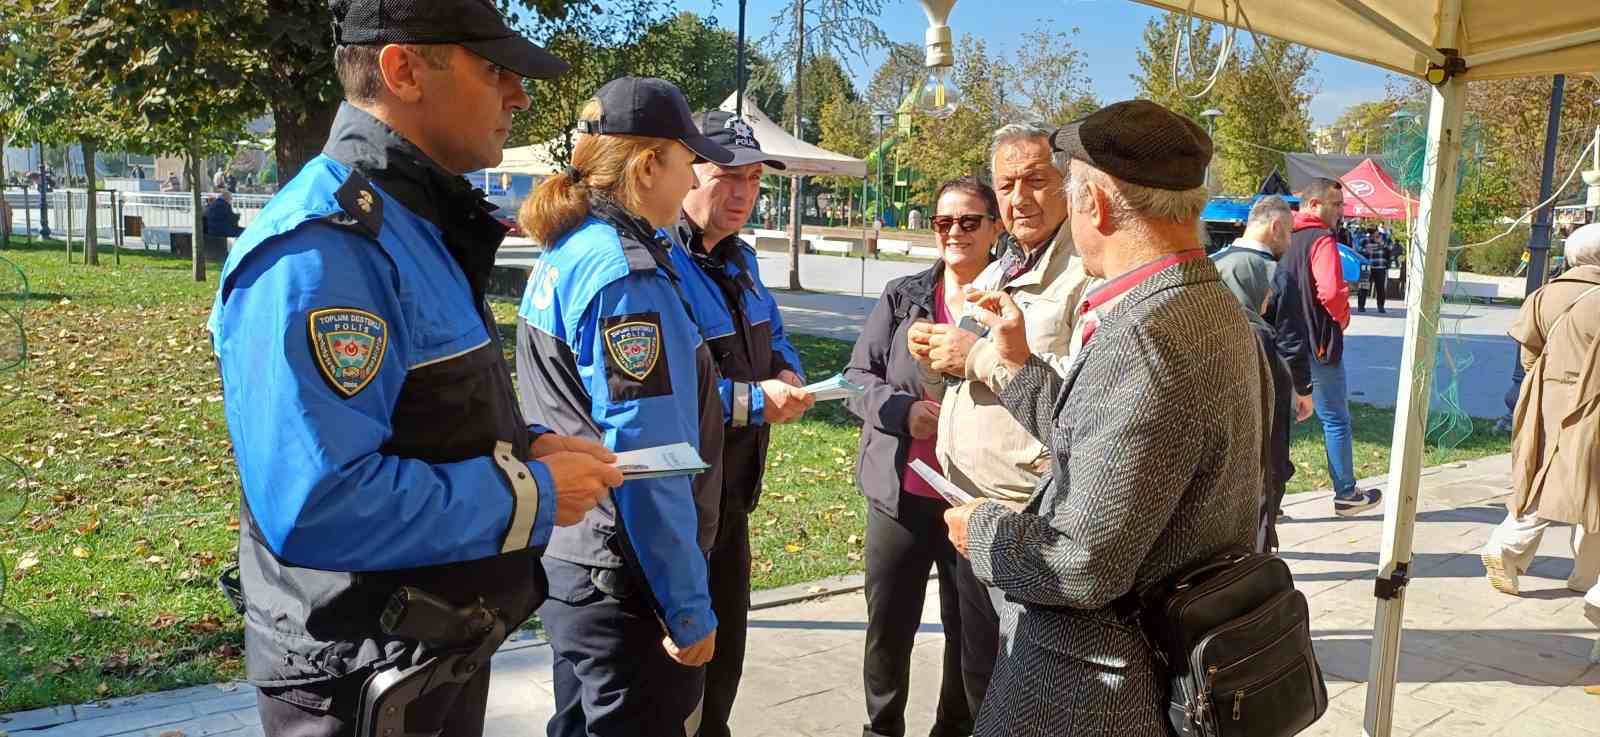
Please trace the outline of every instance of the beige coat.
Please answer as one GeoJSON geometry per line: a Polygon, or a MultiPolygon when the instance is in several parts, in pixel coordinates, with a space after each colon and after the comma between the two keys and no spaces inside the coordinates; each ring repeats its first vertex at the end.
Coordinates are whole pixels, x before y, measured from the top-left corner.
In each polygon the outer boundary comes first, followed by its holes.
{"type": "MultiPolygon", "coordinates": [[[[1028,500],[1045,468],[1046,448],[1002,406],[995,394],[1004,388],[995,375],[999,356],[988,339],[980,339],[970,351],[965,365],[969,379],[947,389],[941,377],[926,377],[929,393],[942,400],[936,454],[946,476],[970,494],[1019,503],[1028,500]]],[[[1076,313],[1087,279],[1071,239],[1069,225],[1063,224],[1036,268],[1020,276],[1005,287],[1024,313],[1028,342],[1032,351],[1065,376],[1076,313]]],[[[975,289],[995,289],[1000,277],[998,260],[974,281],[975,289]]]]}
{"type": "Polygon", "coordinates": [[[1536,508],[1538,518],[1583,526],[1590,531],[1600,530],[1600,339],[1600,290],[1590,291],[1600,286],[1600,266],[1582,266],[1573,269],[1535,292],[1523,307],[1509,334],[1521,345],[1521,360],[1527,371],[1514,417],[1513,463],[1513,497],[1508,509],[1521,516],[1536,508]]]}

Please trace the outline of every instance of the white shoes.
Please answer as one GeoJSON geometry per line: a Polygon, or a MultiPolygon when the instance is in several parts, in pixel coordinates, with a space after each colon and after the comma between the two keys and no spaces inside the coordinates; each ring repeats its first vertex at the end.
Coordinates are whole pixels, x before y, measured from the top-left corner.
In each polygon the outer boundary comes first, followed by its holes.
{"type": "Polygon", "coordinates": [[[1517,573],[1507,568],[1501,556],[1487,553],[1482,555],[1482,561],[1486,569],[1488,580],[1495,589],[1513,596],[1520,596],[1520,590],[1517,573]]]}

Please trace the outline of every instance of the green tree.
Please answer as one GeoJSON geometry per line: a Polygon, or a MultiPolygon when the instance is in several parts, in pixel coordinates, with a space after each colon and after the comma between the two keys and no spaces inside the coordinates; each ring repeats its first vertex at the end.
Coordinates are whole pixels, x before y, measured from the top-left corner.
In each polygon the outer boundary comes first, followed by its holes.
{"type": "Polygon", "coordinates": [[[568,12],[565,16],[539,19],[532,24],[535,35],[545,39],[543,46],[572,65],[568,73],[552,80],[532,80],[527,84],[533,102],[528,111],[515,116],[508,145],[548,144],[551,158],[562,165],[569,161],[574,143],[574,126],[584,105],[605,82],[651,68],[650,54],[659,44],[644,45],[645,37],[667,20],[657,0],[626,0],[594,12],[568,12]]]}
{"type": "Polygon", "coordinates": [[[936,186],[949,179],[970,174],[988,180],[987,147],[992,134],[1000,125],[1013,119],[1007,109],[1000,76],[994,72],[1002,63],[989,55],[985,41],[963,34],[958,43],[953,79],[962,96],[962,104],[948,117],[937,119],[916,112],[901,115],[901,133],[904,139],[897,151],[899,159],[914,168],[917,174],[911,181],[911,188],[906,201],[928,203],[936,186]]]}
{"type": "MultiPolygon", "coordinates": [[[[71,37],[64,23],[67,8],[64,4],[28,5],[16,6],[0,18],[0,34],[8,38],[6,72],[0,78],[0,128],[11,128],[19,138],[51,146],[62,146],[62,160],[55,166],[57,173],[66,174],[65,146],[75,143],[81,148],[86,177],[86,190],[91,193],[96,189],[96,155],[102,144],[124,145],[137,135],[136,128],[126,111],[114,104],[105,86],[94,82],[70,61],[71,37]]],[[[84,262],[91,265],[98,263],[97,207],[86,207],[84,262]]]]}
{"type": "Polygon", "coordinates": [[[1059,126],[1092,112],[1100,106],[1088,79],[1084,54],[1071,43],[1079,31],[1074,27],[1070,32],[1040,29],[1025,33],[1020,40],[1016,58],[1006,66],[1004,76],[1007,87],[1014,92],[1012,103],[1024,118],[1053,126],[1059,126]]]}
{"type": "Polygon", "coordinates": [[[201,196],[203,156],[227,152],[240,137],[245,124],[267,107],[257,88],[246,83],[245,71],[254,63],[252,52],[228,43],[230,16],[194,8],[126,3],[89,3],[80,6],[67,0],[52,0],[55,7],[76,9],[70,14],[63,12],[74,67],[83,71],[89,84],[104,85],[111,103],[127,111],[134,123],[133,131],[154,150],[184,152],[190,181],[193,224],[193,277],[205,281],[201,196]]]}
{"type": "MultiPolygon", "coordinates": [[[[844,95],[836,95],[823,104],[819,116],[820,146],[828,150],[858,158],[865,159],[871,152],[876,142],[874,124],[871,112],[864,101],[850,99],[844,95]]],[[[851,203],[850,212],[854,211],[854,203],[860,194],[861,181],[855,177],[834,176],[817,178],[815,182],[851,203]]]]}
{"type": "Polygon", "coordinates": [[[1216,67],[1221,46],[1216,33],[1218,26],[1208,21],[1194,21],[1185,35],[1184,17],[1180,14],[1168,12],[1147,22],[1141,47],[1134,52],[1139,71],[1129,76],[1137,86],[1139,98],[1151,100],[1199,121],[1200,115],[1218,95],[1215,89],[1205,98],[1195,98],[1205,89],[1207,77],[1216,67]],[[1178,69],[1174,76],[1174,48],[1178,51],[1178,69]]]}
{"type": "Polygon", "coordinates": [[[923,48],[915,44],[905,43],[892,43],[888,48],[885,60],[875,72],[863,97],[873,112],[894,112],[908,93],[913,90],[926,74],[923,64],[923,48]]]}
{"type": "Polygon", "coordinates": [[[1315,81],[1311,74],[1316,52],[1278,39],[1264,38],[1264,44],[1247,52],[1239,51],[1235,65],[1223,71],[1225,76],[1219,83],[1220,98],[1218,107],[1224,114],[1216,120],[1214,168],[1221,176],[1213,181],[1221,190],[1240,194],[1253,192],[1273,169],[1285,166],[1283,156],[1277,151],[1305,151],[1310,149],[1309,102],[1314,91],[1315,81]]]}
{"type": "Polygon", "coordinates": [[[1384,136],[1390,123],[1389,116],[1400,107],[1397,103],[1385,100],[1358,103],[1345,109],[1331,126],[1338,134],[1336,141],[1342,143],[1339,152],[1350,155],[1370,154],[1381,155],[1384,143],[1384,136]]]}
{"type": "MultiPolygon", "coordinates": [[[[790,0],[771,19],[771,27],[765,45],[779,64],[792,69],[792,93],[786,106],[791,130],[797,137],[805,137],[801,120],[811,108],[806,105],[805,62],[812,56],[842,56],[848,52],[863,60],[868,51],[886,45],[887,38],[875,20],[882,16],[884,0],[790,0]]],[[[794,234],[790,245],[789,288],[801,290],[799,272],[800,226],[804,200],[805,178],[799,176],[793,180],[790,206],[794,222],[794,234]]]]}
{"type": "MultiPolygon", "coordinates": [[[[858,101],[859,97],[848,74],[842,64],[831,55],[821,54],[807,59],[802,71],[802,89],[805,93],[803,107],[800,113],[802,120],[802,139],[810,143],[819,144],[822,134],[820,123],[825,104],[835,99],[842,99],[852,102],[858,101]]],[[[791,85],[783,114],[785,120],[793,120],[795,115],[793,89],[791,85]]]]}

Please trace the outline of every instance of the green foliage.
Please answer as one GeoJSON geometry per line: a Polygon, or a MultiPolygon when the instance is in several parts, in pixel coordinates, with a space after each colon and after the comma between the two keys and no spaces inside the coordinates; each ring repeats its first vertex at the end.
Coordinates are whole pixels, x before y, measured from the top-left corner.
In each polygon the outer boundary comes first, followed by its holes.
{"type": "MultiPolygon", "coordinates": [[[[876,142],[873,119],[866,103],[843,95],[836,95],[825,102],[821,108],[818,124],[820,135],[819,145],[828,150],[863,159],[870,153],[876,142]]],[[[814,182],[823,187],[855,193],[861,181],[854,177],[817,177],[814,182]]]]}
{"type": "Polygon", "coordinates": [[[1271,150],[1302,151],[1310,148],[1309,101],[1315,91],[1315,81],[1311,74],[1316,52],[1278,39],[1262,36],[1262,46],[1251,45],[1249,34],[1239,31],[1235,49],[1208,95],[1196,99],[1218,63],[1225,28],[1206,22],[1194,21],[1186,42],[1182,15],[1167,13],[1146,23],[1143,47],[1135,52],[1140,71],[1132,76],[1141,95],[1204,124],[1200,112],[1213,106],[1224,113],[1215,121],[1214,187],[1228,192],[1251,193],[1274,168],[1283,168],[1283,157],[1271,150]],[[1174,78],[1173,57],[1175,45],[1178,51],[1178,70],[1174,78]]]}
{"type": "Polygon", "coordinates": [[[923,50],[919,45],[908,43],[891,43],[887,50],[886,59],[875,72],[863,97],[872,112],[894,112],[908,93],[912,91],[926,73],[923,67],[923,50]]]}
{"type": "Polygon", "coordinates": [[[1399,109],[1399,105],[1392,101],[1384,100],[1358,103],[1347,108],[1332,125],[1338,152],[1348,155],[1359,155],[1366,153],[1376,155],[1383,153],[1386,131],[1391,124],[1388,117],[1399,109]]]}
{"type": "Polygon", "coordinates": [[[1088,114],[1101,107],[1087,77],[1085,56],[1073,46],[1073,40],[1080,30],[1073,28],[1068,32],[1041,29],[1024,33],[1019,41],[1017,55],[1013,62],[1001,68],[1008,89],[1019,98],[1009,103],[1017,108],[1021,118],[1042,123],[1048,126],[1059,126],[1088,114]]]}
{"type": "MultiPolygon", "coordinates": [[[[573,143],[572,129],[584,105],[605,82],[626,75],[660,77],[680,86],[691,108],[697,111],[717,108],[735,89],[736,36],[708,19],[685,12],[668,17],[662,14],[668,4],[659,0],[630,0],[603,13],[573,10],[563,17],[536,23],[536,33],[546,39],[544,46],[573,65],[570,72],[557,80],[531,80],[528,87],[533,101],[529,110],[515,117],[508,146],[549,143],[551,156],[561,164],[569,160],[573,143]]],[[[754,73],[761,74],[769,62],[754,51],[747,51],[747,62],[754,73]]]]}
{"type": "MultiPolygon", "coordinates": [[[[850,102],[860,100],[850,78],[842,64],[834,57],[828,54],[820,54],[808,57],[802,68],[803,119],[801,139],[818,145],[822,137],[821,123],[824,105],[833,99],[843,99],[850,102]]],[[[795,98],[791,93],[787,98],[780,123],[792,133],[795,112],[794,105],[795,98]]]]}
{"type": "Polygon", "coordinates": [[[1264,39],[1264,45],[1248,51],[1239,50],[1236,64],[1225,71],[1218,108],[1225,113],[1216,120],[1218,170],[1222,191],[1251,194],[1274,168],[1284,169],[1284,157],[1272,150],[1303,151],[1310,149],[1310,121],[1308,107],[1312,92],[1311,73],[1317,52],[1277,39],[1264,39]]]}
{"type": "Polygon", "coordinates": [[[1168,12],[1149,20],[1143,33],[1143,45],[1134,53],[1140,71],[1130,76],[1139,90],[1139,97],[1156,102],[1174,111],[1197,120],[1201,119],[1200,113],[1216,99],[1216,92],[1205,98],[1193,98],[1205,88],[1206,78],[1216,66],[1220,45],[1216,37],[1217,25],[1209,21],[1193,21],[1186,38],[1183,18],[1180,14],[1168,12]],[[1179,53],[1178,74],[1174,77],[1173,54],[1175,45],[1179,53]]]}
{"type": "Polygon", "coordinates": [[[929,203],[937,187],[947,179],[969,175],[988,177],[987,149],[992,132],[1009,120],[1002,84],[1003,75],[994,73],[1004,62],[990,55],[985,41],[963,34],[958,44],[953,79],[963,101],[954,113],[941,120],[919,114],[902,116],[903,125],[909,126],[910,134],[898,148],[897,154],[900,161],[913,167],[919,175],[912,179],[912,189],[907,202],[929,203]]]}

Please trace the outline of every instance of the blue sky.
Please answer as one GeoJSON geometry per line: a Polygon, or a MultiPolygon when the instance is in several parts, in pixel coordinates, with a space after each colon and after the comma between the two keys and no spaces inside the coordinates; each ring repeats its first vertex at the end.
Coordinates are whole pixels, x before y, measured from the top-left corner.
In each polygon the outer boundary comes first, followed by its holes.
{"type": "MultiPolygon", "coordinates": [[[[1135,87],[1129,76],[1137,69],[1133,51],[1141,42],[1145,22],[1163,11],[1124,0],[958,0],[948,23],[956,35],[971,34],[985,39],[993,52],[1011,55],[1021,34],[1037,28],[1081,29],[1074,44],[1086,53],[1088,74],[1096,94],[1106,103],[1135,95],[1135,87]]],[[[1382,98],[1390,75],[1380,69],[1327,54],[1319,54],[1316,70],[1319,92],[1310,105],[1314,123],[1320,125],[1331,123],[1343,109],[1354,103],[1382,98]]],[[[919,3],[914,0],[887,0],[879,24],[893,40],[921,44],[926,20],[919,3]]],[[[733,0],[678,0],[678,8],[717,18],[720,25],[731,30],[737,29],[737,3],[733,0]]],[[[747,35],[759,39],[771,29],[771,18],[787,0],[748,0],[747,35]]],[[[884,56],[880,52],[847,59],[861,89],[884,56]]],[[[1241,44],[1248,42],[1241,33],[1241,44]]]]}

